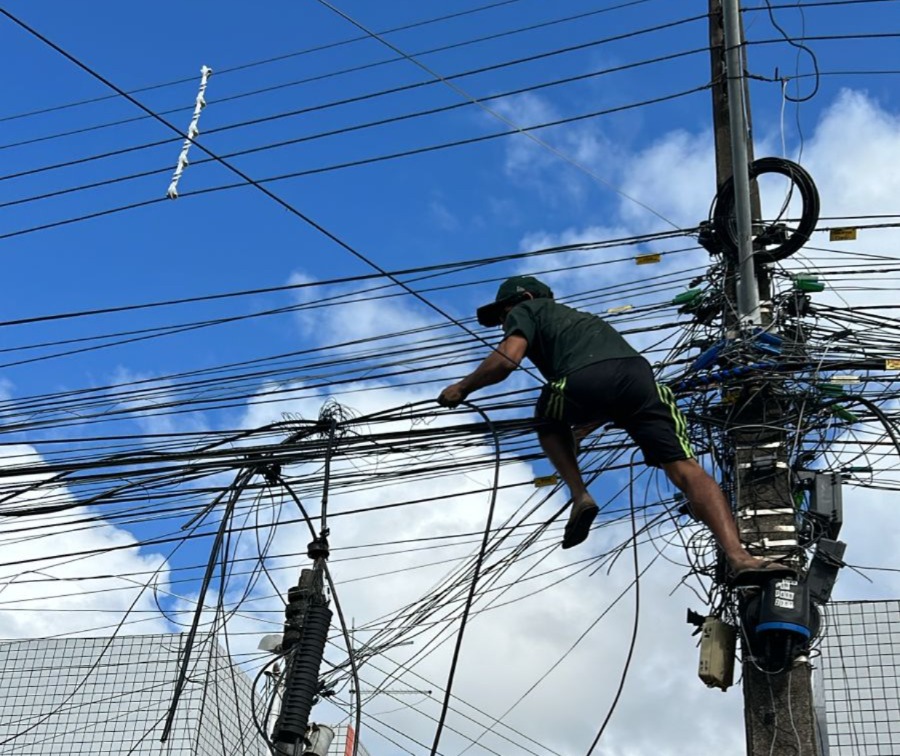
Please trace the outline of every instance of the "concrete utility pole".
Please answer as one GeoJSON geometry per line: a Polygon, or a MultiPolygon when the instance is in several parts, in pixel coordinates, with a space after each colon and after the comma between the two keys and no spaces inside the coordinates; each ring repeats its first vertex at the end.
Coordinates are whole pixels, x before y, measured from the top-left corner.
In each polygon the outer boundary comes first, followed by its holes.
{"type": "MultiPolygon", "coordinates": [[[[739,256],[736,266],[726,261],[726,294],[729,301],[737,303],[738,318],[725,321],[729,338],[742,337],[741,330],[751,326],[768,325],[771,317],[769,298],[770,284],[767,268],[753,263],[753,219],[762,219],[757,185],[749,181],[748,167],[753,158],[749,127],[749,102],[744,74],[744,42],[739,0],[709,0],[710,45],[712,58],[713,109],[718,187],[734,176],[736,228],[739,256]]],[[[730,482],[736,504],[738,525],[742,540],[752,554],[766,558],[795,559],[799,551],[784,433],[777,430],[782,412],[778,399],[761,387],[753,387],[752,399],[740,400],[741,410],[732,417],[730,427],[733,477],[730,482]]],[[[742,638],[743,682],[748,756],[817,756],[815,718],[812,701],[811,668],[807,658],[801,657],[779,672],[762,672],[755,662],[750,640],[745,633],[742,638]]]]}

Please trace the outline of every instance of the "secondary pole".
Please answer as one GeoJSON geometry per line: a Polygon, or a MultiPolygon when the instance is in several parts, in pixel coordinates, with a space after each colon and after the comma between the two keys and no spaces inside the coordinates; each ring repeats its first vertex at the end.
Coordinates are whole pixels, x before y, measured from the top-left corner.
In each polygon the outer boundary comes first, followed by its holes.
{"type": "Polygon", "coordinates": [[[753,255],[748,143],[749,137],[746,114],[749,109],[745,99],[742,52],[743,42],[739,0],[722,0],[722,15],[724,31],[725,58],[732,164],[735,192],[735,215],[737,242],[739,253],[738,310],[743,326],[747,321],[757,326],[760,322],[758,286],[753,255]]]}
{"type": "MultiPolygon", "coordinates": [[[[745,87],[744,66],[744,42],[739,0],[709,0],[713,91],[713,108],[718,187],[733,176],[735,191],[735,223],[739,254],[736,272],[731,264],[726,265],[726,297],[737,300],[738,322],[723,313],[730,338],[740,338],[747,326],[769,325],[766,309],[760,307],[760,290],[769,295],[770,282],[767,269],[754,263],[753,217],[761,218],[758,188],[748,177],[753,148],[749,130],[750,109],[745,87]],[[732,282],[737,272],[736,290],[732,282]]],[[[732,486],[742,540],[753,555],[789,559],[798,553],[790,476],[783,432],[761,429],[777,427],[782,413],[778,400],[770,398],[764,386],[755,386],[752,392],[757,398],[742,405],[746,408],[734,418],[731,427],[732,486]]],[[[745,723],[748,756],[818,756],[809,659],[802,657],[778,673],[764,672],[757,666],[748,632],[741,632],[745,723]]]]}

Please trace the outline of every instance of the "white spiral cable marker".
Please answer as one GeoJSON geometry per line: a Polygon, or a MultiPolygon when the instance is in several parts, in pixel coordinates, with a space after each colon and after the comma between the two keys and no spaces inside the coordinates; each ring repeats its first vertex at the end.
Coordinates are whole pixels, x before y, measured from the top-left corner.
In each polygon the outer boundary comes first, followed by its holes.
{"type": "Polygon", "coordinates": [[[178,198],[177,185],[185,169],[189,165],[188,154],[192,141],[200,134],[198,125],[201,112],[206,105],[205,94],[209,78],[214,71],[205,65],[201,67],[201,80],[193,114],[187,133],[188,137],[183,144],[172,179],[167,191],[167,197],[174,200],[178,198]]]}

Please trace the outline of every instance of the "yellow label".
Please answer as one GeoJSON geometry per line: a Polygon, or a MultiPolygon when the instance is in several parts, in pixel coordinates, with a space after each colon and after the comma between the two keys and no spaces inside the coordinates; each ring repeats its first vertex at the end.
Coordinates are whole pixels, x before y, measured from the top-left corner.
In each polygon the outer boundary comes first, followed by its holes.
{"type": "Polygon", "coordinates": [[[615,307],[607,309],[607,314],[615,314],[627,311],[633,309],[633,306],[629,304],[615,307]]]}
{"type": "Polygon", "coordinates": [[[857,229],[852,227],[847,227],[843,228],[833,228],[830,232],[830,242],[841,241],[852,241],[857,239],[857,229]]]}
{"type": "Polygon", "coordinates": [[[661,254],[657,253],[654,253],[637,256],[635,259],[636,264],[640,265],[653,264],[661,262],[661,254]]]}
{"type": "Polygon", "coordinates": [[[558,479],[555,474],[541,477],[536,477],[533,482],[535,487],[539,488],[542,487],[553,486],[558,483],[558,479]]]}
{"type": "Polygon", "coordinates": [[[900,360],[896,359],[885,359],[885,370],[900,370],[900,360]]]}

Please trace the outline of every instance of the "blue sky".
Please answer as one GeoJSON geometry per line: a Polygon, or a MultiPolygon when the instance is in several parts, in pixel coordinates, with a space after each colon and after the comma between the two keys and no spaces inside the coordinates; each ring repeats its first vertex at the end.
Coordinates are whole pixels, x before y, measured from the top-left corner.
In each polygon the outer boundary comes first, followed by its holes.
{"type": "MultiPolygon", "coordinates": [[[[4,321],[369,274],[373,269],[251,186],[190,196],[191,192],[240,181],[193,147],[177,201],[163,200],[183,140],[11,22],[0,18],[4,97],[0,118],[0,174],[33,173],[0,181],[1,220],[4,321]],[[154,175],[36,201],[16,201],[147,171],[154,175]],[[27,234],[30,228],[158,199],[146,206],[27,234]],[[120,150],[129,151],[53,170],[38,169],[120,150]],[[24,115],[96,98],[101,101],[24,115]]],[[[715,192],[708,90],[535,132],[581,169],[519,135],[273,182],[267,188],[384,269],[392,270],[501,255],[555,244],[669,230],[672,226],[613,189],[610,184],[683,228],[701,221],[715,192]]],[[[5,8],[116,85],[129,91],[177,81],[133,96],[186,131],[204,64],[212,68],[199,142],[220,156],[466,101],[441,82],[325,109],[321,105],[426,81],[432,77],[406,60],[374,65],[396,55],[372,39],[297,55],[310,48],[359,36],[359,31],[318,3],[152,3],[29,3],[13,0],[5,8]],[[280,55],[284,60],[241,68],[280,55]],[[302,115],[270,118],[304,108],[302,115]]],[[[578,75],[580,81],[489,101],[502,118],[524,127],[685,92],[708,84],[707,26],[704,18],[602,44],[597,42],[705,14],[707,2],[518,1],[387,35],[402,51],[415,53],[573,16],[581,18],[420,57],[442,77],[581,45],[580,49],[453,80],[471,96],[481,98],[578,75]],[[682,52],[678,59],[603,75],[588,74],[682,52]]],[[[750,80],[757,155],[802,152],[823,193],[823,216],[896,212],[893,167],[900,143],[898,76],[873,72],[899,69],[896,39],[810,40],[822,74],[816,97],[797,106],[783,101],[781,83],[750,80]]],[[[126,383],[440,322],[440,316],[407,296],[379,304],[268,316],[49,360],[0,367],[0,390],[11,398],[126,383]]],[[[242,171],[257,180],[502,132],[510,127],[472,104],[452,110],[230,158],[242,171]]],[[[3,328],[4,349],[55,341],[240,315],[312,301],[335,290],[318,288],[3,328]]],[[[300,402],[199,412],[174,419],[140,413],[114,423],[6,435],[6,443],[33,444],[48,436],[71,438],[73,454],[82,435],[113,433],[191,432],[261,425],[284,411],[315,413],[326,392],[300,402]]],[[[819,36],[900,32],[900,3],[884,2],[774,10],[788,34],[819,36]]],[[[745,12],[751,73],[794,77],[787,94],[811,92],[811,58],[780,39],[764,9],[745,12]]],[[[494,296],[495,281],[532,263],[518,261],[437,278],[436,284],[462,284],[427,297],[458,319],[494,296]]],[[[476,3],[356,2],[339,6],[368,28],[383,30],[478,7],[476,3]]],[[[625,708],[609,754],[626,753],[631,741],[659,750],[690,733],[673,712],[658,733],[639,732],[640,710],[625,708]]],[[[414,524],[400,520],[347,526],[349,542],[399,526],[410,536],[432,527],[479,528],[481,514],[430,511],[414,524]]],[[[551,275],[558,293],[572,296],[646,275],[625,263],[595,273],[551,275]]],[[[566,623],[537,613],[521,620],[523,655],[565,646],[566,623]]],[[[352,403],[367,412],[432,395],[389,386],[381,393],[356,395],[352,403]]],[[[733,725],[707,735],[710,751],[740,741],[729,704],[704,702],[713,720],[733,725]]],[[[459,377],[481,347],[471,338],[456,362],[430,372],[436,396],[442,381],[459,377]]],[[[109,563],[110,574],[160,562],[156,551],[109,563]]],[[[472,642],[485,660],[508,626],[498,623],[472,642]]],[[[675,242],[597,252],[592,261],[677,247],[675,242]]],[[[896,235],[875,232],[863,241],[870,252],[896,248],[896,235]]],[[[348,589],[358,617],[376,615],[365,589],[348,589]]],[[[50,347],[2,353],[3,363],[52,354],[50,347]]],[[[621,664],[620,648],[585,657],[584,664],[621,664]]],[[[668,661],[657,653],[639,679],[656,680],[668,661]]],[[[667,261],[672,291],[642,295],[655,302],[684,288],[667,261]]],[[[482,693],[472,671],[467,694],[492,706],[490,689],[482,693]]],[[[172,566],[202,560],[202,547],[174,556],[172,566]]],[[[518,481],[546,469],[523,464],[509,474],[518,481]]],[[[578,592],[563,594],[577,622],[582,620],[578,592]]],[[[683,265],[704,269],[706,253],[690,252],[683,265]]],[[[527,675],[517,668],[508,690],[527,688],[527,675]]],[[[131,526],[138,539],[161,531],[157,525],[131,526]]],[[[627,575],[611,578],[603,597],[622,587],[627,575]]],[[[545,264],[562,267],[581,258],[572,255],[545,264]]],[[[575,670],[566,679],[570,685],[586,685],[575,670]]],[[[114,392],[107,392],[110,409],[122,406],[114,392]]],[[[663,600],[675,579],[657,585],[663,600]]],[[[670,607],[680,624],[681,596],[670,607]]],[[[514,386],[535,386],[520,374],[514,386]]],[[[600,300],[598,310],[623,303],[600,300]]],[[[272,631],[249,623],[247,632],[272,631]]]]}
{"type": "MultiPolygon", "coordinates": [[[[316,279],[370,272],[369,268],[250,187],[177,200],[6,240],[9,318],[284,284],[295,271],[316,279]]],[[[542,156],[521,136],[271,184],[271,190],[386,269],[516,251],[529,233],[556,233],[574,226],[605,225],[618,214],[619,196],[551,155],[542,156]],[[509,159],[516,148],[545,169],[530,175],[509,159]]],[[[115,84],[130,89],[186,78],[185,83],[136,95],[154,110],[183,109],[166,117],[186,130],[202,64],[221,70],[360,34],[315,1],[250,13],[240,4],[158,4],[143,13],[112,3],[93,4],[89,23],[72,5],[9,8],[115,84]]],[[[220,104],[222,98],[395,56],[376,41],[368,40],[241,71],[212,75],[200,124],[203,143],[219,155],[367,121],[460,102],[460,96],[441,84],[255,126],[204,135],[231,124],[430,78],[407,61],[220,104]]],[[[4,175],[168,138],[165,145],[1,183],[3,202],[158,168],[155,176],[3,209],[7,233],[163,196],[181,141],[150,118],[132,123],[3,151],[4,175]]],[[[234,163],[255,179],[504,130],[505,126],[471,105],[442,114],[237,158],[234,163]]],[[[540,133],[562,149],[595,149],[596,173],[618,187],[628,175],[627,159],[675,129],[703,135],[709,123],[708,93],[701,92],[682,99],[540,133]]],[[[498,102],[524,124],[613,107],[700,86],[708,80],[708,57],[702,54],[498,102]]],[[[100,377],[121,364],[139,372],[166,372],[197,364],[276,352],[296,337],[280,321],[269,319],[245,329],[233,326],[65,361],[67,375],[100,377]]],[[[422,58],[444,75],[699,15],[706,5],[651,2],[422,58]]],[[[706,45],[705,21],[458,80],[471,95],[482,96],[706,45]]],[[[3,44],[11,61],[4,112],[13,115],[112,93],[43,44],[6,23],[3,44]]],[[[528,1],[390,35],[392,43],[412,52],[624,3],[569,2],[558,8],[528,1]]],[[[128,102],[117,99],[2,123],[5,144],[144,115],[128,102]]],[[[818,8],[805,11],[809,34],[890,28],[899,11],[893,3],[854,8],[818,8]]],[[[825,71],[891,68],[892,43],[885,41],[819,42],[815,49],[825,71]]],[[[842,87],[863,85],[874,99],[889,106],[895,96],[892,76],[824,76],[818,97],[803,105],[799,116],[809,130],[842,87]]],[[[472,6],[426,7],[410,3],[356,4],[344,9],[368,26],[383,29],[472,6]]],[[[811,71],[808,58],[784,43],[752,48],[751,69],[767,75],[811,71]]],[[[754,114],[759,134],[775,132],[781,100],[779,85],[754,82],[754,114]]],[[[191,165],[180,183],[183,194],[237,180],[218,165],[191,165]]],[[[180,316],[214,316],[253,306],[245,301],[129,317],[129,327],[180,316]]],[[[7,379],[35,390],[52,387],[59,373],[40,364],[8,373],[7,379]]],[[[83,336],[77,325],[57,324],[10,333],[12,344],[39,342],[47,333],[83,336]]],[[[437,298],[441,305],[465,314],[489,288],[437,298]]],[[[778,37],[763,11],[745,14],[751,40],[778,37]]],[[[794,34],[800,30],[798,13],[781,10],[778,17],[794,34]]],[[[788,143],[796,149],[798,135],[788,106],[788,143]]],[[[98,331],[114,322],[108,319],[90,323],[98,331]]],[[[267,305],[287,302],[285,295],[264,300],[267,305]]],[[[652,208],[653,196],[638,197],[652,208]]],[[[192,161],[206,157],[194,148],[192,161]]]]}

